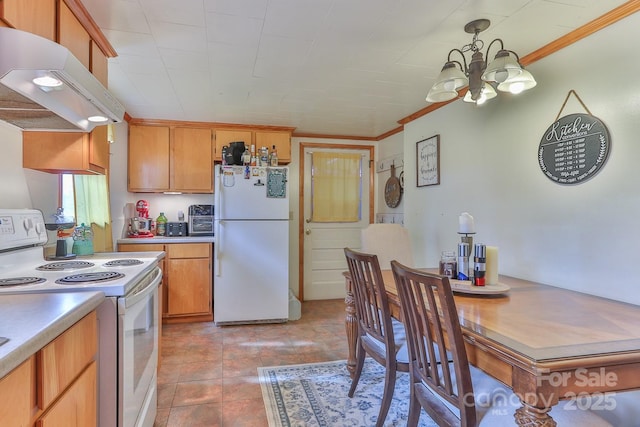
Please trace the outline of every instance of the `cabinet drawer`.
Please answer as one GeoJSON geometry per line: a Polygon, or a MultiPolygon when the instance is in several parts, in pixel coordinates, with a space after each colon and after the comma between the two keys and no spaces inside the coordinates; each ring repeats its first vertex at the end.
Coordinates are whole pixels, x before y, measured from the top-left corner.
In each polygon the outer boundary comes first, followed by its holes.
{"type": "Polygon", "coordinates": [[[166,249],[169,259],[182,258],[209,258],[211,251],[211,244],[205,243],[191,243],[189,244],[167,244],[166,249]]]}
{"type": "Polygon", "coordinates": [[[118,246],[118,252],[138,252],[155,251],[160,252],[165,250],[164,244],[159,243],[153,244],[143,244],[145,243],[137,244],[127,244],[120,243],[118,246]]]}
{"type": "Polygon", "coordinates": [[[41,375],[40,379],[42,386],[39,390],[38,400],[41,408],[47,408],[63,390],[65,390],[94,358],[97,351],[97,316],[95,311],[86,316],[42,349],[39,364],[41,375]]]}
{"type": "Polygon", "coordinates": [[[75,382],[65,393],[36,423],[36,427],[80,426],[85,427],[95,427],[97,423],[97,365],[94,360],[89,366],[75,382]]]}

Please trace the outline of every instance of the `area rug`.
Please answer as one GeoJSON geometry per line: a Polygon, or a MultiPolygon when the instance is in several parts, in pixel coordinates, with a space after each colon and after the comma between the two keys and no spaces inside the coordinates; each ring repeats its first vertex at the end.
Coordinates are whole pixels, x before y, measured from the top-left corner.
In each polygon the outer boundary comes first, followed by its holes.
{"type": "MultiPolygon", "coordinates": [[[[267,367],[257,368],[268,420],[270,427],[305,427],[309,426],[332,427],[351,426],[355,427],[374,426],[376,422],[384,387],[384,367],[367,357],[359,383],[353,398],[348,397],[351,379],[346,368],[346,361],[338,361],[308,364],[267,367]]],[[[406,426],[409,403],[409,375],[405,373],[398,373],[393,399],[384,426],[406,426]]],[[[422,410],[419,427],[438,427],[422,410]]]]}

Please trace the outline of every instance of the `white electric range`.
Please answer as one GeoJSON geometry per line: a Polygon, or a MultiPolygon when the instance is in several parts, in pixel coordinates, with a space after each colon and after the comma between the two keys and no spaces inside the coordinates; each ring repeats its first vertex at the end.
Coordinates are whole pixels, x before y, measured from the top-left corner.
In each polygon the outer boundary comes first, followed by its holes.
{"type": "Polygon", "coordinates": [[[157,402],[158,314],[158,286],[163,275],[157,263],[164,257],[164,252],[114,253],[98,253],[94,255],[60,260],[45,260],[43,248],[48,239],[41,211],[27,209],[0,209],[0,296],[21,293],[41,293],[87,291],[103,291],[107,299],[97,310],[99,323],[99,409],[99,427],[152,427],[155,418],[157,402]]]}

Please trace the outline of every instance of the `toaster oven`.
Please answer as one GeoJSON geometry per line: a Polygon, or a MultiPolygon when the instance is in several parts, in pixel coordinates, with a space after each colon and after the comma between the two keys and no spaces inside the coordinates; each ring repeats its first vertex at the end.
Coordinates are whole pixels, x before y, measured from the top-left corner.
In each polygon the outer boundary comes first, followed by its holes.
{"type": "Polygon", "coordinates": [[[191,205],[189,209],[188,228],[190,236],[214,236],[214,205],[191,205]]]}

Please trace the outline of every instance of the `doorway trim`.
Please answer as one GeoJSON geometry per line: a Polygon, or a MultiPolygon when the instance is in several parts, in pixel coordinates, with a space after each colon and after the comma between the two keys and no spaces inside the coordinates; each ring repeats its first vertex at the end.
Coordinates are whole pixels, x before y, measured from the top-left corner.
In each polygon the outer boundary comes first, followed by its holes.
{"type": "Polygon", "coordinates": [[[309,142],[301,142],[299,145],[299,159],[300,163],[299,172],[299,224],[298,228],[299,248],[299,276],[298,295],[300,301],[304,301],[304,211],[305,198],[304,189],[305,160],[304,151],[308,148],[364,150],[369,150],[369,223],[374,223],[374,197],[375,191],[374,187],[375,167],[375,146],[371,145],[341,144],[333,144],[309,142]]]}

